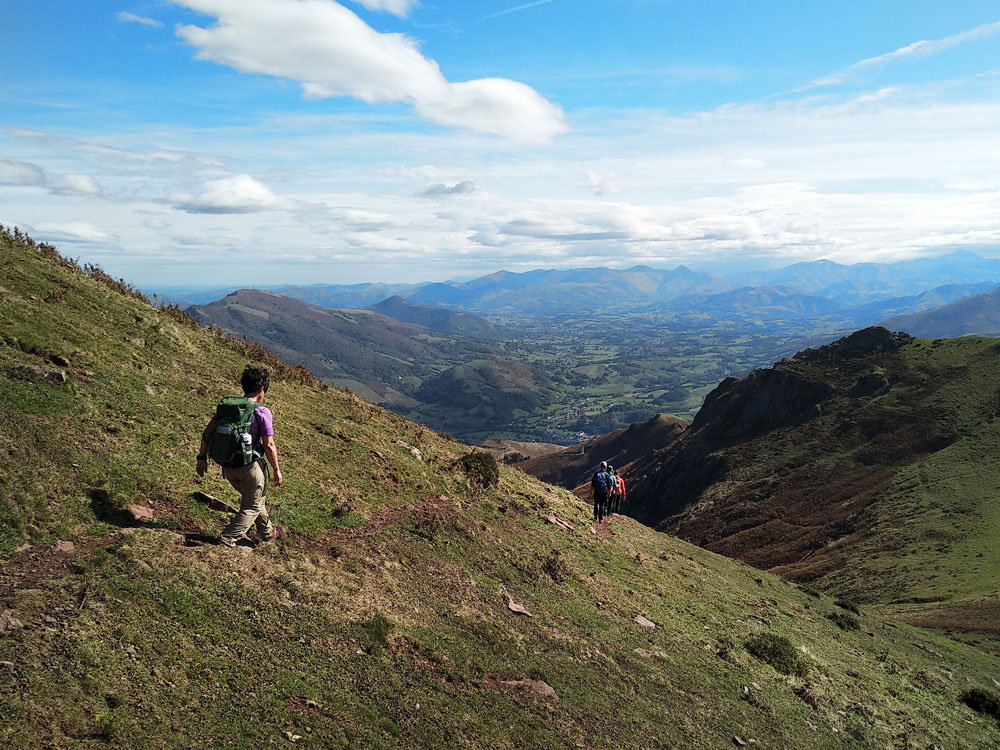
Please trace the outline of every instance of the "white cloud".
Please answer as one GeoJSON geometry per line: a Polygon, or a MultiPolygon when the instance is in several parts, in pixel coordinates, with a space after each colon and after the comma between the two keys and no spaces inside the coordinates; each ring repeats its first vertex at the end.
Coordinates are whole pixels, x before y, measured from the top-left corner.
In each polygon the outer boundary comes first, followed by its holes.
{"type": "Polygon", "coordinates": [[[897,60],[918,57],[925,57],[940,53],[965,42],[974,41],[988,38],[1000,33],[1000,21],[985,24],[936,40],[922,40],[914,42],[887,53],[862,60],[827,76],[815,79],[808,84],[805,88],[840,85],[859,71],[882,66],[897,60]]]}
{"type": "Polygon", "coordinates": [[[121,11],[116,14],[116,18],[121,22],[128,23],[134,23],[156,28],[163,27],[163,23],[155,19],[138,15],[125,11],[121,11]]]}
{"type": "Polygon", "coordinates": [[[435,61],[424,56],[413,39],[398,33],[378,33],[345,7],[331,0],[172,0],[191,9],[218,17],[218,22],[209,29],[191,25],[178,27],[177,34],[198,49],[198,58],[224,64],[242,72],[272,75],[300,82],[306,98],[352,97],[370,103],[406,102],[412,105],[419,116],[432,123],[497,135],[517,143],[545,144],[566,130],[562,111],[524,83],[496,77],[451,83],[444,77],[435,61]]]}
{"type": "Polygon", "coordinates": [[[50,191],[56,194],[65,195],[100,195],[103,191],[99,184],[90,176],[81,174],[70,174],[48,184],[50,191]]]}
{"type": "Polygon", "coordinates": [[[198,194],[175,194],[170,201],[179,209],[189,213],[224,214],[250,213],[267,210],[291,208],[294,202],[279,196],[247,173],[209,181],[203,184],[198,194]]]}
{"type": "Polygon", "coordinates": [[[0,159],[0,185],[17,186],[41,186],[47,181],[44,171],[34,164],[6,159],[0,159]]]}
{"type": "Polygon", "coordinates": [[[55,242],[84,243],[110,243],[115,239],[112,235],[88,222],[79,221],[64,223],[41,224],[36,227],[37,239],[44,241],[55,242]]]}
{"type": "Polygon", "coordinates": [[[401,17],[405,17],[411,8],[416,5],[416,0],[353,0],[369,10],[380,11],[385,11],[401,17]]]}
{"type": "Polygon", "coordinates": [[[458,195],[467,195],[479,191],[474,182],[470,180],[463,180],[451,186],[439,183],[431,185],[420,194],[426,197],[434,197],[458,195]]]}
{"type": "Polygon", "coordinates": [[[599,173],[593,170],[587,170],[586,186],[598,197],[602,197],[620,191],[614,179],[609,175],[599,173]]]}

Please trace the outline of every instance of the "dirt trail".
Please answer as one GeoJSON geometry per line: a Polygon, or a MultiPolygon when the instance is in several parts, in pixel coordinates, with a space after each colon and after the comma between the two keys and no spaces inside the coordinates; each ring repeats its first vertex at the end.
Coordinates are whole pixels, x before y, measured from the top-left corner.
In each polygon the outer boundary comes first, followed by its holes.
{"type": "Polygon", "coordinates": [[[90,554],[96,548],[111,543],[129,532],[125,529],[118,529],[102,537],[85,537],[69,542],[58,542],[51,546],[43,547],[32,547],[0,567],[0,598],[10,597],[16,590],[32,588],[42,581],[60,574],[68,572],[75,561],[90,554]]]}

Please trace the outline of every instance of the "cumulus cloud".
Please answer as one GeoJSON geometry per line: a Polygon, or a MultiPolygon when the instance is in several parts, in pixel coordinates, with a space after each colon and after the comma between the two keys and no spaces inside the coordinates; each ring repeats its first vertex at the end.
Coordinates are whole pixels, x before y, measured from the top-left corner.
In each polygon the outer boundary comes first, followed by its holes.
{"type": "Polygon", "coordinates": [[[102,194],[102,189],[98,183],[90,176],[81,174],[69,174],[56,181],[49,183],[48,187],[52,193],[63,195],[81,195],[90,196],[102,194]]]}
{"type": "Polygon", "coordinates": [[[420,194],[426,197],[436,197],[456,195],[466,195],[478,192],[478,188],[472,180],[464,180],[450,186],[440,183],[431,185],[420,194]]]}
{"type": "Polygon", "coordinates": [[[353,0],[369,10],[388,12],[401,17],[405,17],[411,8],[416,4],[416,0],[353,0]]]}
{"type": "Polygon", "coordinates": [[[503,78],[487,78],[455,83],[446,80],[435,61],[424,56],[413,39],[398,33],[378,33],[347,8],[332,0],[171,0],[193,10],[217,17],[217,23],[209,28],[190,25],[178,27],[177,34],[198,50],[198,58],[223,64],[242,72],[270,75],[299,81],[307,98],[351,97],[370,103],[404,102],[411,104],[420,117],[436,124],[493,134],[521,144],[544,144],[566,130],[562,110],[525,84],[503,78]]]}
{"type": "Polygon", "coordinates": [[[601,197],[619,191],[614,179],[608,175],[601,174],[593,170],[588,170],[587,174],[586,185],[593,193],[596,197],[601,197]]]}
{"type": "Polygon", "coordinates": [[[40,186],[45,184],[46,178],[44,171],[34,164],[6,159],[0,159],[0,185],[17,186],[40,186]]]}
{"type": "Polygon", "coordinates": [[[229,177],[208,181],[203,184],[198,194],[175,194],[171,199],[176,208],[191,213],[229,214],[250,213],[267,210],[290,208],[293,201],[277,195],[266,186],[246,173],[229,177]]]}
{"type": "Polygon", "coordinates": [[[163,26],[163,23],[155,19],[138,15],[125,11],[121,11],[116,14],[116,18],[121,22],[126,23],[133,23],[158,28],[163,26]]]}

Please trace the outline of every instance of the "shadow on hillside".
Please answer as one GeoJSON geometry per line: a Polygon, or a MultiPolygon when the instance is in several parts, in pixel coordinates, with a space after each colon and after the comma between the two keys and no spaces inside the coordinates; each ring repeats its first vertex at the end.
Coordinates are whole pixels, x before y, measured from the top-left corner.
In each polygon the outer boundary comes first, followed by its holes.
{"type": "Polygon", "coordinates": [[[101,522],[120,527],[140,527],[149,526],[149,524],[138,522],[128,510],[116,506],[112,501],[110,492],[101,488],[92,488],[87,492],[90,499],[90,506],[96,518],[101,522]]]}

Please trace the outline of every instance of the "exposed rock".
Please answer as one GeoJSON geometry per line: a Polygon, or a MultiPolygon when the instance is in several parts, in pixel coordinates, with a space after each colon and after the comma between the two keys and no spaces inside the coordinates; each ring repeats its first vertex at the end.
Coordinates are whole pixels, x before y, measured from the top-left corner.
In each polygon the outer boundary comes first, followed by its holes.
{"type": "Polygon", "coordinates": [[[126,338],[126,342],[138,348],[145,348],[146,343],[144,338],[126,338]]]}
{"type": "Polygon", "coordinates": [[[556,517],[557,516],[549,515],[545,516],[545,520],[552,524],[560,527],[570,531],[574,530],[575,527],[571,524],[556,517]]]}
{"type": "Polygon", "coordinates": [[[418,460],[422,461],[422,455],[421,451],[417,448],[401,440],[397,441],[397,445],[408,449],[411,454],[418,460]]]}
{"type": "Polygon", "coordinates": [[[516,602],[506,591],[502,591],[507,600],[507,607],[513,612],[531,617],[531,614],[525,606],[516,602]]]}
{"type": "Polygon", "coordinates": [[[136,562],[137,567],[145,572],[152,572],[152,567],[146,561],[140,560],[136,562]]]}
{"type": "Polygon", "coordinates": [[[19,554],[27,551],[31,549],[32,545],[29,543],[25,543],[15,548],[15,552],[19,554]]]}
{"type": "Polygon", "coordinates": [[[813,381],[787,370],[771,369],[759,369],[742,379],[728,378],[707,396],[704,405],[697,415],[691,429],[707,437],[742,438],[757,434],[776,427],[802,423],[818,415],[818,405],[835,394],[834,389],[826,383],[813,381]]]}
{"type": "Polygon", "coordinates": [[[551,698],[557,701],[559,700],[558,695],[552,687],[543,681],[539,680],[525,679],[513,681],[504,681],[503,684],[507,686],[527,689],[539,696],[547,698],[551,698]]]}
{"type": "Polygon", "coordinates": [[[634,622],[641,626],[645,628],[652,629],[656,629],[656,624],[647,618],[641,615],[639,615],[634,618],[634,622]]]}
{"type": "Polygon", "coordinates": [[[0,661],[0,667],[13,670],[15,666],[14,662],[8,661],[0,661]]]}
{"type": "Polygon", "coordinates": [[[58,354],[51,354],[49,360],[54,364],[61,367],[69,367],[70,363],[69,359],[62,355],[58,354]]]}
{"type": "Polygon", "coordinates": [[[51,549],[53,553],[60,554],[72,554],[75,550],[75,546],[73,542],[64,540],[60,540],[53,545],[51,549]]]}
{"type": "Polygon", "coordinates": [[[818,349],[807,349],[795,355],[796,359],[809,361],[838,363],[846,359],[857,359],[879,353],[891,353],[912,342],[915,338],[904,332],[892,332],[883,327],[874,326],[856,332],[818,349]]]}
{"type": "Polygon", "coordinates": [[[0,614],[0,636],[4,636],[13,631],[24,627],[22,623],[12,615],[11,610],[4,610],[2,614],[0,614]]]}
{"type": "Polygon", "coordinates": [[[745,746],[749,743],[739,735],[733,735],[733,742],[738,746],[745,746]]]}
{"type": "Polygon", "coordinates": [[[141,522],[139,523],[155,520],[156,516],[154,510],[150,507],[139,504],[133,504],[128,506],[128,510],[136,522],[141,522]]]}

